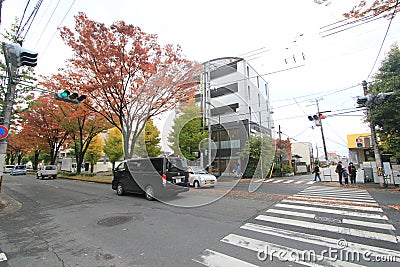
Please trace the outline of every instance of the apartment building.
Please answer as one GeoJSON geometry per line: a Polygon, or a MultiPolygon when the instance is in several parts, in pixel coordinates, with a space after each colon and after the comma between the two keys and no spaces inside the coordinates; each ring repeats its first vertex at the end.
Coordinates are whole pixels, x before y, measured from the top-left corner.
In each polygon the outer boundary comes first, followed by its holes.
{"type": "Polygon", "coordinates": [[[204,69],[202,80],[201,92],[195,97],[199,104],[200,104],[204,120],[209,130],[209,137],[212,141],[207,143],[202,152],[204,156],[204,165],[210,165],[214,166],[214,173],[220,174],[224,172],[231,172],[238,163],[245,164],[244,162],[240,162],[240,158],[236,153],[242,150],[249,136],[254,135],[259,135],[273,137],[273,130],[274,126],[272,118],[272,111],[269,99],[269,89],[267,81],[247,62],[243,58],[233,57],[225,57],[211,60],[203,63],[204,69]]]}

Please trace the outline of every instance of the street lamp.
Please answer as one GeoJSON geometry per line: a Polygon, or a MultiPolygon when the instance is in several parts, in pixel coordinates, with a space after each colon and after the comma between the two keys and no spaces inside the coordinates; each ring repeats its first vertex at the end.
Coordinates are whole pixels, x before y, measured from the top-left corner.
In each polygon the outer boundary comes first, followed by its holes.
{"type": "MultiPolygon", "coordinates": [[[[221,154],[220,156],[221,150],[221,135],[220,131],[221,125],[221,118],[219,112],[218,115],[218,147],[217,151],[218,159],[218,166],[219,178],[221,175],[221,154]]],[[[210,116],[208,119],[209,119],[208,128],[210,134],[210,128],[211,130],[210,120],[211,114],[209,114],[210,116]]],[[[212,103],[207,101],[206,104],[208,104],[212,106],[214,108],[216,108],[212,103]]],[[[210,148],[209,154],[210,155],[209,158],[211,158],[211,150],[210,148]]],[[[211,164],[211,160],[209,160],[209,164],[211,164]]],[[[210,147],[210,145],[208,146],[210,147]]],[[[210,143],[210,140],[209,141],[210,143]]]]}

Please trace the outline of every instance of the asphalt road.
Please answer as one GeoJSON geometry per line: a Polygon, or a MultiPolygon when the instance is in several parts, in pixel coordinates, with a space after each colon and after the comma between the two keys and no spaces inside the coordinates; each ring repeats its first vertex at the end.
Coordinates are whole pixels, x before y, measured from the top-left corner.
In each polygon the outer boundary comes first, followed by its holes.
{"type": "MultiPolygon", "coordinates": [[[[108,184],[99,184],[61,179],[51,180],[38,180],[32,175],[20,176],[4,176],[2,191],[22,204],[14,213],[0,215],[0,247],[8,259],[5,263],[11,266],[228,266],[269,266],[308,265],[317,263],[306,259],[292,263],[271,257],[271,251],[283,250],[293,252],[313,250],[320,254],[323,248],[334,247],[339,238],[348,243],[347,251],[356,248],[362,251],[380,252],[387,256],[394,256],[400,261],[398,241],[399,213],[393,206],[397,205],[399,193],[391,191],[342,188],[326,183],[312,183],[310,176],[278,179],[258,183],[226,181],[221,182],[213,189],[192,189],[165,203],[145,200],[142,196],[130,195],[119,198],[108,184]],[[247,191],[259,186],[256,192],[247,191]]],[[[341,261],[344,266],[382,266],[382,262],[360,261],[341,261]]],[[[337,266],[337,262],[324,255],[323,259],[317,262],[320,266],[337,266]]],[[[398,263],[384,263],[388,266],[398,266],[398,263]]]]}

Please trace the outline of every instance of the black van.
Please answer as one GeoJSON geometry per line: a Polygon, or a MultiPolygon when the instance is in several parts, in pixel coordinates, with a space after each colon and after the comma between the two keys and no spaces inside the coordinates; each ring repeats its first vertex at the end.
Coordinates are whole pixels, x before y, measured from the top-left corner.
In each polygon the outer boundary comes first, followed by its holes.
{"type": "Polygon", "coordinates": [[[132,159],[124,161],[117,166],[114,171],[114,175],[112,183],[112,189],[116,190],[118,195],[123,195],[126,193],[134,193],[145,194],[147,200],[151,200],[155,198],[159,199],[163,197],[168,197],[176,195],[181,192],[189,191],[188,186],[189,185],[186,159],[178,157],[161,157],[157,158],[142,158],[132,159]]]}

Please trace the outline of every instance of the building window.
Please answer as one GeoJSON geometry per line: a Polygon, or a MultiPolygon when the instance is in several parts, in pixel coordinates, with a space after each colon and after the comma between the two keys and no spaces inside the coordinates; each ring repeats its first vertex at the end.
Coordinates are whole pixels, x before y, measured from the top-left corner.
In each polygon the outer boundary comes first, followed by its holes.
{"type": "Polygon", "coordinates": [[[249,65],[248,67],[247,65],[247,77],[250,77],[249,65]]]}
{"type": "Polygon", "coordinates": [[[265,87],[265,91],[267,98],[268,96],[268,86],[266,82],[265,87]]]}
{"type": "Polygon", "coordinates": [[[248,88],[248,99],[250,103],[251,95],[251,90],[249,85],[248,88]]]}
{"type": "Polygon", "coordinates": [[[261,100],[259,92],[258,94],[258,104],[260,108],[261,106],[261,100]]]}
{"type": "Polygon", "coordinates": [[[259,88],[259,76],[257,76],[257,88],[259,88]]]}

